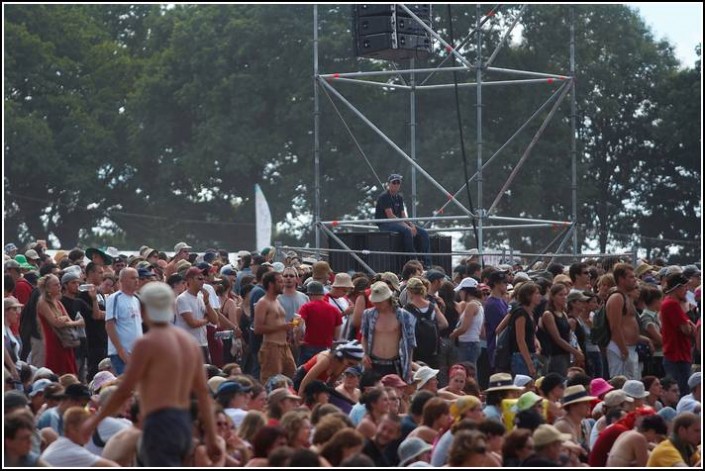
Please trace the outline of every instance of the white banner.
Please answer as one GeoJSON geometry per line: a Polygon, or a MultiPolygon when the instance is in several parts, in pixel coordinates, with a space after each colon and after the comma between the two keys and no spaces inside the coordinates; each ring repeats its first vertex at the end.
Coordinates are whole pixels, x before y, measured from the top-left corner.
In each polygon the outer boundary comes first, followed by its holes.
{"type": "Polygon", "coordinates": [[[270,211],[265,197],[259,185],[255,184],[255,201],[256,223],[256,249],[260,250],[271,245],[272,220],[270,211]]]}

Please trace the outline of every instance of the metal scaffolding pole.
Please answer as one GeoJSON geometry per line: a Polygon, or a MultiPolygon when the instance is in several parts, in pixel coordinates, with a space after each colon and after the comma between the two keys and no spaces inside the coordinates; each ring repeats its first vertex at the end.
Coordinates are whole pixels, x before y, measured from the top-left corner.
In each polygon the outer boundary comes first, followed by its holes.
{"type": "MultiPolygon", "coordinates": [[[[412,161],[417,163],[416,146],[416,77],[413,71],[415,64],[415,58],[410,58],[410,69],[412,70],[409,83],[410,93],[410,152],[412,161]]],[[[417,217],[418,193],[416,174],[416,165],[411,165],[411,189],[412,193],[411,198],[411,217],[417,217]]]]}
{"type": "Polygon", "coordinates": [[[477,208],[478,220],[477,225],[478,235],[477,246],[481,263],[484,267],[483,256],[484,245],[483,232],[483,224],[485,215],[485,211],[483,205],[483,176],[482,145],[482,35],[480,19],[480,5],[476,4],[476,11],[477,49],[476,76],[476,100],[477,152],[477,172],[478,176],[477,183],[478,198],[477,203],[477,208]]]}
{"type": "Polygon", "coordinates": [[[320,108],[318,86],[317,82],[319,70],[318,64],[318,12],[317,5],[314,5],[313,14],[313,25],[314,29],[313,33],[314,65],[313,83],[314,93],[314,191],[314,214],[315,242],[316,254],[319,255],[320,245],[320,221],[321,215],[320,192],[320,144],[319,140],[320,130],[320,108]]]}
{"type": "Polygon", "coordinates": [[[487,212],[492,212],[499,202],[502,197],[517,174],[526,159],[530,153],[555,113],[570,89],[565,83],[561,86],[563,89],[561,94],[553,106],[551,110],[520,159],[512,171],[507,181],[503,186],[487,212]]]}
{"type": "MultiPolygon", "coordinates": [[[[539,78],[541,79],[532,79],[497,81],[487,81],[482,83],[482,86],[496,86],[534,84],[552,84],[552,79],[539,78]]],[[[417,89],[421,91],[427,91],[451,88],[455,88],[455,84],[437,84],[435,85],[430,85],[418,86],[417,89]]],[[[459,83],[457,86],[461,88],[473,88],[479,85],[476,83],[459,83]]],[[[386,85],[387,87],[391,87],[391,85],[386,85]]]]}
{"type": "Polygon", "coordinates": [[[574,225],[573,232],[573,254],[577,256],[578,252],[577,215],[577,160],[576,137],[576,119],[577,109],[575,75],[575,7],[571,5],[570,14],[570,73],[572,77],[571,84],[571,154],[572,170],[571,181],[572,203],[572,217],[574,225]]]}
{"type": "MultiPolygon", "coordinates": [[[[358,77],[388,76],[410,74],[412,69],[401,69],[399,70],[369,71],[348,72],[321,74],[320,77],[326,79],[333,79],[358,77]]],[[[455,66],[457,67],[427,68],[414,69],[414,73],[452,72],[473,72],[474,67],[469,68],[464,66],[455,66]]]]}
{"type": "Polygon", "coordinates": [[[488,67],[485,69],[489,72],[496,72],[500,73],[521,75],[531,77],[537,77],[552,78],[558,80],[570,80],[571,77],[562,75],[552,74],[537,72],[514,69],[501,68],[495,67],[488,67]]]}

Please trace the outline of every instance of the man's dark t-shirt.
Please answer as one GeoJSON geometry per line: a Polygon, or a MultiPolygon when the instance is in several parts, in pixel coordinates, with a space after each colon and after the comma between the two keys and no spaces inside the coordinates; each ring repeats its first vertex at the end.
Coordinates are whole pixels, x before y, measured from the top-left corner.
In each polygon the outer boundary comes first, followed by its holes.
{"type": "MultiPolygon", "coordinates": [[[[99,320],[95,320],[92,313],[92,306],[93,300],[88,293],[82,292],[78,294],[79,299],[83,300],[91,309],[90,315],[84,317],[86,325],[86,333],[89,345],[98,347],[107,345],[108,338],[104,319],[99,320]]],[[[101,311],[105,311],[105,305],[99,297],[95,302],[98,302],[99,308],[101,311]]]]}
{"type": "Polygon", "coordinates": [[[391,208],[395,216],[401,219],[404,208],[403,198],[399,192],[394,197],[387,191],[386,191],[380,195],[377,200],[375,214],[375,219],[387,219],[385,212],[386,208],[391,208]]]}

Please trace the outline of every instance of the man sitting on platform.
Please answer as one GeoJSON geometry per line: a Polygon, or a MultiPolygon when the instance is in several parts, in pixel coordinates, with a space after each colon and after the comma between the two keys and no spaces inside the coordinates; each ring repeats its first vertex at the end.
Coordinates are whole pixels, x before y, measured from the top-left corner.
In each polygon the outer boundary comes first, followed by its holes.
{"type": "MultiPolygon", "coordinates": [[[[414,242],[418,242],[420,246],[419,252],[424,254],[424,264],[426,268],[430,268],[431,264],[431,260],[429,255],[430,249],[430,241],[428,233],[421,227],[410,221],[400,221],[398,222],[377,222],[379,229],[383,231],[396,232],[401,234],[403,238],[404,250],[411,253],[417,252],[414,246],[414,242]]],[[[387,219],[408,218],[404,205],[403,196],[399,193],[401,185],[402,176],[393,172],[387,179],[387,190],[378,197],[376,204],[375,219],[387,219]]]]}

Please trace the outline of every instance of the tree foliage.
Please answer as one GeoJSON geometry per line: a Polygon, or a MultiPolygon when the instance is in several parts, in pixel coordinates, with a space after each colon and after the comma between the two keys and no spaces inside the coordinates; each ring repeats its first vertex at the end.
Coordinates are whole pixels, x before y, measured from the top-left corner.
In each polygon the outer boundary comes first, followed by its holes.
{"type": "MultiPolygon", "coordinates": [[[[208,245],[254,249],[253,185],[259,182],[268,198],[274,219],[285,229],[276,238],[293,244],[313,241],[310,220],[314,196],[313,147],[313,25],[311,7],[294,5],[8,5],[5,10],[5,240],[26,241],[52,234],[64,248],[80,243],[169,247],[177,237],[203,248],[208,245]]],[[[687,257],[699,256],[700,218],[699,188],[700,64],[679,71],[670,44],[655,41],[637,14],[623,5],[531,6],[522,18],[522,41],[504,49],[493,66],[568,74],[569,8],[575,8],[579,139],[579,223],[583,248],[596,239],[602,251],[611,243],[639,245],[660,254],[675,244],[687,257]]],[[[369,216],[382,179],[393,170],[409,175],[409,165],[336,99],[321,88],[321,187],[323,220],[369,216]],[[368,165],[338,117],[337,107],[373,168],[368,165]]],[[[551,219],[571,219],[569,100],[565,100],[497,209],[496,214],[551,219]]],[[[417,93],[417,162],[452,193],[465,183],[453,89],[417,93]]],[[[483,88],[483,158],[487,160],[561,84],[546,84],[483,88]]],[[[387,89],[333,83],[336,89],[409,153],[409,94],[393,86],[409,79],[403,75],[386,78],[387,89]]],[[[320,5],[320,73],[387,69],[390,63],[354,58],[349,5],[320,5]]],[[[483,207],[489,207],[545,116],[546,110],[484,172],[483,207]]],[[[469,175],[476,173],[476,89],[461,88],[459,97],[469,175]]],[[[434,6],[434,27],[448,38],[450,13],[456,41],[475,26],[475,8],[434,6]]],[[[508,244],[519,250],[541,250],[556,232],[530,230],[488,234],[490,245],[508,244]]],[[[484,29],[483,60],[487,58],[519,8],[502,9],[484,29]]],[[[429,215],[447,202],[447,196],[419,176],[417,214],[429,215]]],[[[446,57],[440,47],[430,59],[416,61],[416,67],[433,67],[446,57]]],[[[471,40],[462,50],[474,62],[477,47],[471,40]]],[[[484,70],[483,80],[500,80],[508,77],[484,70]]],[[[448,83],[449,75],[436,74],[428,83],[448,83]]],[[[460,73],[459,82],[474,82],[474,74],[460,73]]],[[[466,206],[475,206],[463,191],[459,196],[466,206]]],[[[469,198],[478,196],[473,183],[469,198]]],[[[450,205],[447,214],[460,214],[450,205]]]]}

